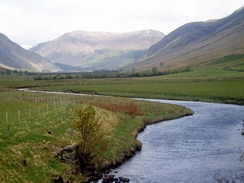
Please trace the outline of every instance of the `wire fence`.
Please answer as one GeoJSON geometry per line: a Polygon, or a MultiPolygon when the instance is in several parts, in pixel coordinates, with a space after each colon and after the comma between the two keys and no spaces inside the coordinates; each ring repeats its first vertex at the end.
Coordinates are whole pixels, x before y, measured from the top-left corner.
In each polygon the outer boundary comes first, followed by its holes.
{"type": "Polygon", "coordinates": [[[22,121],[27,120],[31,118],[39,117],[39,116],[47,114],[50,112],[54,112],[55,111],[63,108],[66,107],[69,102],[61,100],[60,101],[56,101],[45,104],[40,105],[37,107],[33,107],[26,109],[22,109],[10,111],[1,111],[0,114],[0,123],[13,123],[22,121]]]}
{"type": "MultiPolygon", "coordinates": [[[[54,99],[56,100],[43,104],[42,102],[40,106],[15,110],[7,111],[0,111],[0,145],[2,140],[13,136],[18,137],[19,133],[25,131],[29,131],[34,130],[40,128],[51,128],[55,127],[57,131],[64,128],[69,125],[63,123],[69,121],[74,110],[74,106],[71,101],[64,99],[54,99]]],[[[35,99],[40,101],[42,99],[35,99]]],[[[70,128],[72,126],[69,124],[70,128]]]]}

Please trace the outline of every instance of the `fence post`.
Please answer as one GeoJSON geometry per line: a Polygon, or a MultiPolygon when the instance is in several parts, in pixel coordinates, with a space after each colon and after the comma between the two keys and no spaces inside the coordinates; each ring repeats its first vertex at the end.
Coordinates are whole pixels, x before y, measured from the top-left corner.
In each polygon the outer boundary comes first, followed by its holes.
{"type": "Polygon", "coordinates": [[[31,118],[31,109],[29,107],[29,118],[31,118]]]}
{"type": "Polygon", "coordinates": [[[47,114],[48,112],[48,103],[47,105],[47,114]]]}
{"type": "Polygon", "coordinates": [[[6,123],[8,123],[8,112],[6,112],[6,123]]]}
{"type": "Polygon", "coordinates": [[[40,116],[40,105],[38,108],[38,116],[40,116]]]}
{"type": "Polygon", "coordinates": [[[11,133],[10,132],[10,124],[8,124],[8,137],[10,138],[11,133]]]}
{"type": "Polygon", "coordinates": [[[54,100],[54,109],[56,112],[56,102],[54,100]]]}
{"type": "Polygon", "coordinates": [[[24,121],[26,126],[26,130],[29,131],[28,123],[25,121],[24,121]]]}
{"type": "Polygon", "coordinates": [[[8,137],[10,137],[10,124],[8,122],[8,112],[6,112],[6,121],[8,134],[8,137]]]}
{"type": "Polygon", "coordinates": [[[18,120],[20,123],[20,110],[18,110],[18,120]]]}

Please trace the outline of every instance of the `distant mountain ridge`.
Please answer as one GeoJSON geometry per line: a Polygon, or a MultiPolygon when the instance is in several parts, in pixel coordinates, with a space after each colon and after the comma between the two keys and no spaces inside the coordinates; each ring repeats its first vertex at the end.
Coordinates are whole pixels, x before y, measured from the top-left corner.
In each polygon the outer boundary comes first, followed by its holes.
{"type": "Polygon", "coordinates": [[[17,44],[11,41],[8,37],[1,33],[0,34],[0,67],[7,69],[11,69],[11,70],[15,69],[19,70],[22,69],[34,71],[38,71],[47,70],[55,72],[56,71],[61,70],[60,68],[51,63],[45,58],[35,53],[26,50],[17,44]]]}
{"type": "Polygon", "coordinates": [[[199,66],[216,61],[217,59],[227,57],[233,55],[242,55],[244,52],[244,6],[226,17],[221,19],[202,22],[194,22],[183,25],[166,36],[161,32],[153,30],[147,30],[123,33],[96,32],[80,31],[75,31],[67,33],[54,40],[39,44],[28,51],[22,48],[18,45],[10,40],[4,35],[0,33],[0,68],[15,69],[25,69],[37,71],[45,70],[56,71],[60,70],[60,66],[63,70],[82,71],[105,70],[113,70],[118,69],[125,70],[134,70],[138,71],[151,69],[156,66],[160,71],[199,66]]]}
{"type": "Polygon", "coordinates": [[[63,35],[54,40],[45,43],[41,43],[34,47],[29,50],[32,51],[45,57],[51,61],[52,63],[56,63],[73,66],[77,66],[86,70],[112,69],[116,69],[120,66],[124,66],[137,61],[137,60],[141,55],[143,51],[144,51],[164,37],[164,34],[161,32],[153,30],[142,30],[144,31],[139,31],[123,33],[99,32],[77,31],[70,32],[63,35]]]}
{"type": "Polygon", "coordinates": [[[152,46],[144,53],[139,62],[129,65],[124,68],[129,71],[131,68],[135,68],[138,70],[143,70],[148,69],[153,67],[157,67],[161,70],[163,70],[193,66],[199,65],[205,62],[222,57],[233,54],[244,54],[244,8],[242,7],[234,12],[234,13],[224,18],[218,20],[214,20],[202,22],[195,22],[186,24],[180,27],[164,37],[164,38],[152,46]]]}

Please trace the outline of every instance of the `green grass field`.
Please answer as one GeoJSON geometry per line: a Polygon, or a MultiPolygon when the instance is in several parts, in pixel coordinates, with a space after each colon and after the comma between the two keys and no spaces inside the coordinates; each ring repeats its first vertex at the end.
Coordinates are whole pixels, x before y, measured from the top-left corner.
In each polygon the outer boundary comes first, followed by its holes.
{"type": "Polygon", "coordinates": [[[121,78],[91,79],[65,80],[52,82],[48,81],[44,82],[45,81],[37,81],[35,89],[40,90],[60,91],[64,92],[85,93],[103,95],[117,96],[128,97],[149,98],[184,100],[204,101],[225,103],[244,104],[244,72],[239,72],[227,70],[211,69],[198,68],[190,72],[181,73],[165,75],[161,76],[149,77],[121,78]]]}

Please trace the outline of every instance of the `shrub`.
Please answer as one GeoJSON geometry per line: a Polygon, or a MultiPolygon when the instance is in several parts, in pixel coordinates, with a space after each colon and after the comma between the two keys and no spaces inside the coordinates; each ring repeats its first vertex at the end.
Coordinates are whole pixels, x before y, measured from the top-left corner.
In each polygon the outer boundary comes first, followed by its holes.
{"type": "Polygon", "coordinates": [[[85,170],[87,166],[92,166],[96,165],[95,163],[102,159],[105,152],[107,151],[108,147],[108,141],[109,139],[104,128],[103,127],[103,123],[97,116],[96,118],[96,113],[95,109],[91,103],[87,106],[87,107],[82,110],[83,109],[77,109],[76,111],[77,117],[74,121],[76,126],[79,130],[81,135],[81,140],[78,144],[78,155],[79,163],[81,171],[85,170]]]}

